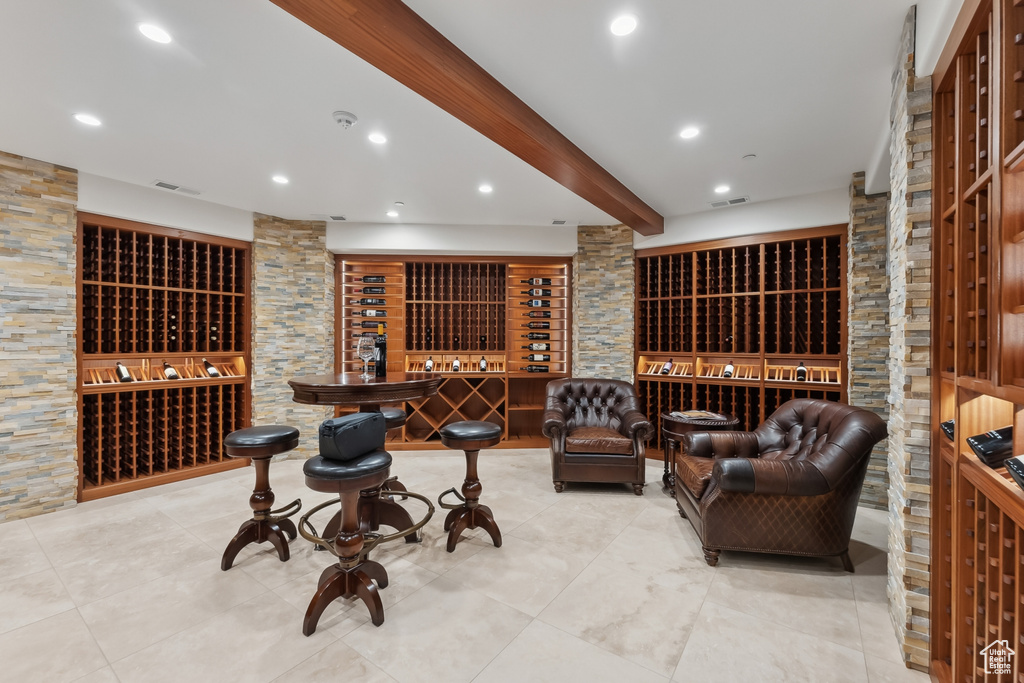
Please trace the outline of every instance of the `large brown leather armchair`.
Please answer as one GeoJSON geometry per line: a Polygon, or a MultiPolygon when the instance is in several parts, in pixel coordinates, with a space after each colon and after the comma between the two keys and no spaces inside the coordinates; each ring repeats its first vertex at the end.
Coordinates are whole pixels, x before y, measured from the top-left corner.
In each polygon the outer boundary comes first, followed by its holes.
{"type": "Polygon", "coordinates": [[[871,450],[887,433],[886,423],[874,413],[844,404],[812,399],[797,399],[786,402],[752,432],[693,432],[683,436],[675,460],[675,498],[681,515],[689,519],[700,538],[707,564],[716,566],[721,549],[813,556],[839,556],[846,571],[854,571],[848,550],[857,505],[871,450]]]}
{"type": "Polygon", "coordinates": [[[636,495],[642,495],[645,482],[645,444],[654,434],[653,426],[639,409],[639,402],[633,385],[623,381],[602,379],[573,379],[567,378],[548,382],[545,412],[543,418],[543,434],[551,439],[552,476],[555,492],[561,492],[566,482],[610,482],[631,484],[636,495]]]}

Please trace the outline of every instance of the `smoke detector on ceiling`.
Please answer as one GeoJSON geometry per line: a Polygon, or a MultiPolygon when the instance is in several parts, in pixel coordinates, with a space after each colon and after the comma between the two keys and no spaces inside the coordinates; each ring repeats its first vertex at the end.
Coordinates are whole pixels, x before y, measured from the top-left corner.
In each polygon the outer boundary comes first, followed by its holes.
{"type": "Polygon", "coordinates": [[[196,196],[200,195],[200,191],[159,180],[154,180],[152,185],[159,188],[192,196],[196,196]]]}
{"type": "Polygon", "coordinates": [[[358,119],[355,115],[350,112],[339,110],[332,113],[333,119],[345,129],[348,129],[357,123],[358,119]]]}
{"type": "Polygon", "coordinates": [[[710,202],[711,207],[716,208],[721,208],[741,204],[748,203],[750,200],[749,196],[743,196],[724,200],[710,202]]]}

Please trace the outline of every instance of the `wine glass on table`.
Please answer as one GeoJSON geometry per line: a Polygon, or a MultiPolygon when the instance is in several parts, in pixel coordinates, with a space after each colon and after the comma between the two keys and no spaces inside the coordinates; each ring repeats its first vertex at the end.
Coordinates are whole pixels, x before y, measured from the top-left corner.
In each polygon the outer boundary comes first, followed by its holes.
{"type": "Polygon", "coordinates": [[[369,334],[365,334],[359,337],[357,348],[357,354],[364,362],[363,372],[359,377],[365,380],[371,379],[373,376],[368,373],[368,361],[374,357],[374,336],[369,334]]]}

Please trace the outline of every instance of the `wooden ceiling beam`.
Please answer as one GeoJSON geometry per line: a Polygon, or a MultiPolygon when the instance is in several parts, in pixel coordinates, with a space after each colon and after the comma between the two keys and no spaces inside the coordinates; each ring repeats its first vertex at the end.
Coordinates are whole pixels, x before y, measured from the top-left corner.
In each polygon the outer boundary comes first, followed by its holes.
{"type": "Polygon", "coordinates": [[[587,201],[643,235],[661,234],[664,230],[664,218],[586,154],[400,0],[271,0],[273,3],[443,109],[587,201]]]}

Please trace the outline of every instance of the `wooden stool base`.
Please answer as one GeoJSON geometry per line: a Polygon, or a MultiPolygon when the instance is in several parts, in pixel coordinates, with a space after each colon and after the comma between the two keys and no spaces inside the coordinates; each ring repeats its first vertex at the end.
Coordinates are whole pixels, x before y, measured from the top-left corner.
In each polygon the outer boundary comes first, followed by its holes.
{"type": "Polygon", "coordinates": [[[249,519],[241,525],[238,532],[229,543],[222,557],[221,568],[224,572],[230,569],[237,555],[241,549],[251,543],[262,543],[268,541],[275,547],[282,562],[290,560],[289,540],[294,540],[298,534],[293,522],[289,519],[263,520],[249,519]]]}
{"type": "Polygon", "coordinates": [[[358,597],[367,605],[373,625],[380,626],[384,621],[384,611],[378,588],[386,588],[388,584],[388,576],[383,566],[373,560],[365,560],[350,568],[344,568],[338,564],[327,567],[321,575],[318,584],[318,588],[307,609],[303,622],[303,634],[308,637],[315,632],[317,624],[327,606],[336,599],[358,597]]]}
{"type": "Polygon", "coordinates": [[[496,548],[500,548],[502,544],[501,533],[494,519],[493,514],[489,507],[485,505],[478,505],[474,507],[464,506],[450,510],[445,520],[444,530],[449,532],[447,543],[447,549],[449,553],[453,552],[463,532],[469,529],[481,528],[488,532],[496,548]]]}

